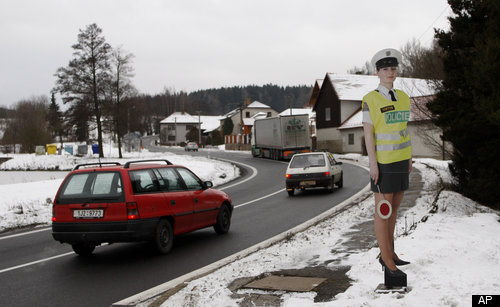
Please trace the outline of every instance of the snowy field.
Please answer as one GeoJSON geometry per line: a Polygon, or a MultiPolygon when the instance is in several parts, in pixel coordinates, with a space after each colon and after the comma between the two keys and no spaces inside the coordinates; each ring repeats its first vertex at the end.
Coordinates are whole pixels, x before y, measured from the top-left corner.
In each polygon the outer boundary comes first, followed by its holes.
{"type": "MultiPolygon", "coordinates": [[[[26,170],[62,170],[69,171],[77,164],[98,162],[97,156],[76,157],[71,155],[57,155],[11,154],[12,159],[0,165],[0,176],[12,176],[20,180],[11,179],[14,182],[23,181],[11,184],[0,184],[0,232],[9,229],[32,225],[49,225],[52,217],[51,205],[63,178],[47,180],[34,181],[26,170]],[[11,170],[20,171],[17,174],[11,170]]],[[[101,159],[102,162],[109,161],[116,161],[122,163],[129,161],[141,159],[166,159],[175,164],[186,166],[199,176],[203,181],[212,181],[215,187],[230,181],[239,176],[239,169],[231,164],[226,162],[214,160],[202,157],[194,157],[186,155],[176,155],[172,153],[152,153],[145,150],[139,153],[123,153],[124,159],[112,158],[101,159]]],[[[61,177],[61,172],[54,172],[53,177],[61,177]]],[[[50,173],[44,172],[43,177],[51,178],[50,173]]],[[[119,156],[117,152],[111,152],[112,156],[119,156]]],[[[7,178],[2,178],[3,183],[7,178]]]]}
{"type": "MultiPolygon", "coordinates": [[[[283,307],[324,306],[471,306],[472,294],[500,294],[500,226],[498,214],[456,193],[448,191],[442,191],[436,203],[438,210],[434,213],[430,213],[441,180],[450,181],[446,162],[427,159],[418,160],[413,166],[421,171],[424,188],[414,207],[404,214],[415,220],[415,227],[405,234],[405,219],[400,217],[397,226],[397,239],[398,252],[403,259],[409,260],[413,263],[403,268],[408,275],[410,291],[406,295],[374,293],[375,287],[383,281],[383,274],[377,260],[378,248],[356,253],[347,252],[342,244],[349,238],[348,234],[353,226],[373,219],[373,197],[369,197],[358,205],[330,219],[324,221],[286,240],[252,254],[199,279],[189,282],[184,289],[169,298],[162,306],[238,306],[239,301],[230,297],[232,293],[227,287],[233,280],[244,277],[254,277],[264,273],[288,269],[299,269],[331,261],[332,266],[346,265],[352,267],[347,274],[354,283],[347,291],[336,296],[334,302],[314,303],[315,292],[303,293],[269,292],[253,290],[237,290],[241,293],[281,294],[283,307]],[[334,256],[332,250],[337,252],[334,256]]],[[[364,161],[362,157],[345,155],[344,158],[364,161]]]]}

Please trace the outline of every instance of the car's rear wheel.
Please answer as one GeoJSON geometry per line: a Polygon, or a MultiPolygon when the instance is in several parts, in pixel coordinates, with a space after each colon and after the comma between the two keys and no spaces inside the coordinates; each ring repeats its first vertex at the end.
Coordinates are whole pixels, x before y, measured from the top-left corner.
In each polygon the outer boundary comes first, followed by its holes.
{"type": "Polygon", "coordinates": [[[331,178],[331,180],[328,186],[327,185],[328,192],[333,193],[334,191],[334,178],[331,178]]]}
{"type": "Polygon", "coordinates": [[[292,190],[287,190],[289,196],[293,196],[294,194],[295,189],[290,189],[292,190]]]}
{"type": "Polygon", "coordinates": [[[83,257],[87,257],[91,255],[95,249],[96,246],[94,244],[86,243],[76,243],[71,245],[75,253],[83,257]]]}
{"type": "Polygon", "coordinates": [[[156,230],[154,241],[155,246],[159,253],[164,254],[168,253],[172,249],[174,236],[172,227],[171,223],[167,220],[163,219],[158,224],[156,230]]]}
{"type": "Polygon", "coordinates": [[[214,224],[214,229],[217,234],[224,234],[228,232],[230,227],[231,221],[231,214],[230,210],[227,205],[222,205],[217,216],[217,221],[215,225],[214,224]]]}
{"type": "Polygon", "coordinates": [[[343,187],[343,173],[341,173],[341,177],[338,183],[337,184],[338,187],[341,188],[343,187]]]}

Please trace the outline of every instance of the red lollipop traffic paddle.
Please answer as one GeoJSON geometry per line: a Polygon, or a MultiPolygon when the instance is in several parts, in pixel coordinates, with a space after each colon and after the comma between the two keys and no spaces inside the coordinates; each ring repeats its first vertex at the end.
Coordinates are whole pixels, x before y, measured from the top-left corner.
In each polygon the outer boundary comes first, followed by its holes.
{"type": "MultiPolygon", "coordinates": [[[[383,199],[379,201],[376,206],[376,211],[380,218],[384,219],[388,219],[391,216],[392,212],[392,206],[390,202],[384,199],[383,199]]],[[[383,198],[383,194],[380,191],[379,185],[377,185],[378,190],[379,192],[382,196],[383,198]]]]}

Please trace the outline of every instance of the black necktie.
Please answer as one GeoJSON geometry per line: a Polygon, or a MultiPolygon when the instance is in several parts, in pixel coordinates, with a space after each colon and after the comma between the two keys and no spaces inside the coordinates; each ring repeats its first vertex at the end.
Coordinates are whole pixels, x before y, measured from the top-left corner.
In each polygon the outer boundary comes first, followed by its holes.
{"type": "Polygon", "coordinates": [[[392,90],[389,90],[389,94],[390,94],[392,102],[393,101],[397,101],[395,96],[392,90]]]}

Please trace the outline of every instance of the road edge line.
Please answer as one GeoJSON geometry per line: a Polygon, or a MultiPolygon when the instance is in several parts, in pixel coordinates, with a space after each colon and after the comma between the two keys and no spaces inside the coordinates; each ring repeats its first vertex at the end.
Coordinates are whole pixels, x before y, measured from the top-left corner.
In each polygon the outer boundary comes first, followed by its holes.
{"type": "MultiPolygon", "coordinates": [[[[326,211],[312,219],[305,222],[266,240],[241,251],[196,270],[134,295],[112,304],[111,306],[134,306],[152,299],[159,296],[167,291],[176,287],[181,284],[200,278],[208,274],[213,272],[222,267],[247,256],[262,249],[266,248],[295,234],[301,232],[336,213],[343,210],[356,199],[360,197],[370,190],[370,182],[365,187],[356,193],[336,206],[326,211]]],[[[347,163],[369,170],[369,169],[361,165],[352,162],[344,161],[342,162],[347,163]]]]}
{"type": "MultiPolygon", "coordinates": [[[[243,163],[231,160],[226,159],[214,158],[210,158],[213,160],[217,160],[229,163],[236,165],[238,164],[242,165],[251,169],[253,173],[249,177],[238,182],[232,183],[226,186],[217,189],[222,191],[229,188],[242,184],[252,179],[257,176],[258,172],[258,170],[254,167],[250,165],[243,163]]],[[[236,177],[235,180],[237,179],[236,177]]]]}

